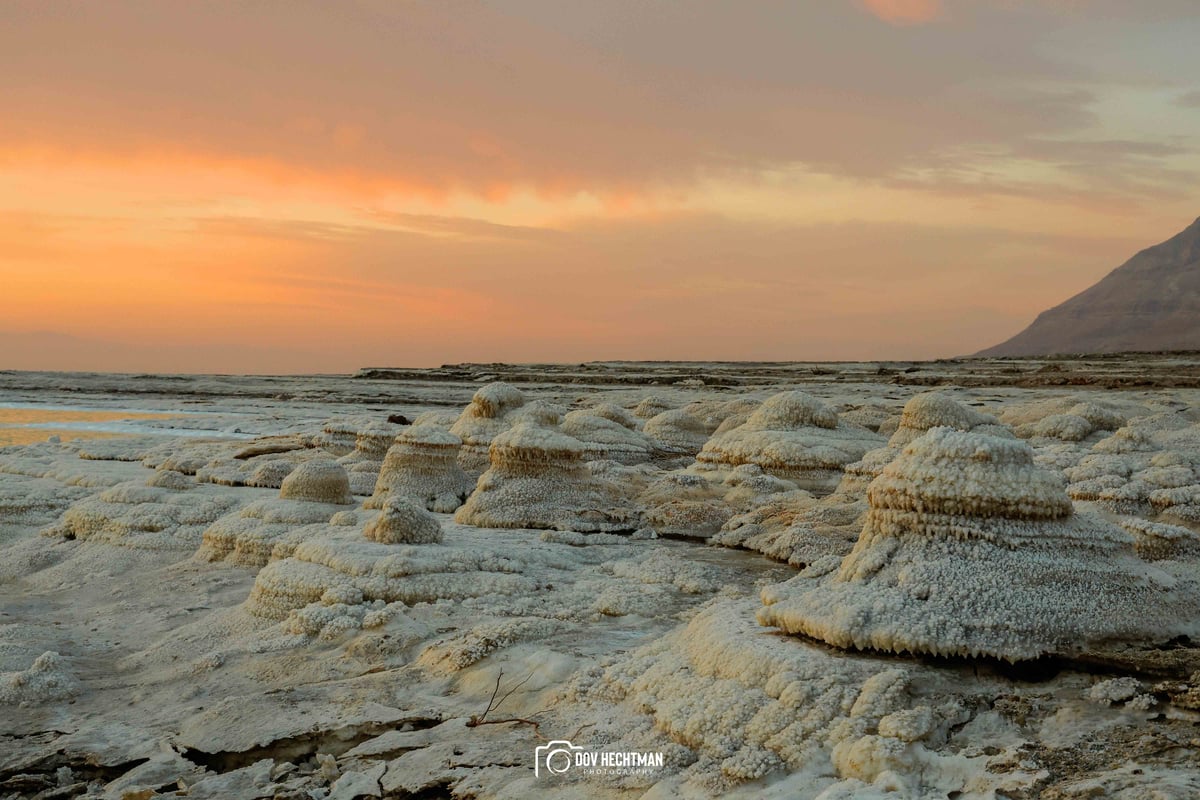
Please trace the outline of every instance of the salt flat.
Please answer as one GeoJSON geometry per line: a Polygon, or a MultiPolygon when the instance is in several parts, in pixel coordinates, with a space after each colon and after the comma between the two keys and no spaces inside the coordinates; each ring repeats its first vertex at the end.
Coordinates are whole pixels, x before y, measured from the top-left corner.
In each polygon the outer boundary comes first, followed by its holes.
{"type": "Polygon", "coordinates": [[[413,797],[1186,798],[1200,796],[1200,460],[1200,362],[1184,354],[1070,360],[975,360],[922,363],[459,365],[433,370],[365,369],[356,376],[270,377],[0,373],[0,406],[20,408],[21,444],[0,448],[0,797],[413,797]],[[70,439],[46,428],[65,408],[83,422],[127,425],[104,439],[70,439]]]}

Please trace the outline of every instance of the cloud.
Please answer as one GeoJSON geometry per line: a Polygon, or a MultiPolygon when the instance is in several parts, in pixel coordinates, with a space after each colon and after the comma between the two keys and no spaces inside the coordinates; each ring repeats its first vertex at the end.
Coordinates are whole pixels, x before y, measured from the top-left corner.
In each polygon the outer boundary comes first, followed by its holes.
{"type": "Polygon", "coordinates": [[[1200,108],[1200,90],[1192,90],[1179,95],[1175,100],[1176,104],[1185,108],[1200,108]]]}
{"type": "MultiPolygon", "coordinates": [[[[1072,137],[1097,124],[1091,106],[1108,81],[1120,79],[1119,64],[1106,76],[1103,58],[1069,59],[1053,37],[1087,37],[1087,21],[1034,4],[980,4],[901,36],[848,2],[746,5],[544,1],[359,4],[334,12],[328,4],[297,2],[282,13],[272,4],[211,5],[182,2],[78,4],[61,13],[45,14],[41,3],[17,1],[6,8],[7,23],[0,31],[7,122],[0,133],[0,158],[25,159],[30,149],[83,157],[239,166],[280,182],[325,181],[377,196],[400,193],[434,199],[464,193],[501,200],[525,189],[556,199],[586,192],[608,199],[690,187],[709,176],[753,181],[763,171],[794,163],[853,177],[885,179],[913,167],[934,166],[956,152],[1010,147],[1021,140],[1072,137]]],[[[926,20],[939,9],[932,0],[871,0],[870,10],[898,23],[926,20]]]]}
{"type": "Polygon", "coordinates": [[[872,14],[889,23],[901,25],[907,25],[927,23],[937,18],[942,13],[941,0],[862,0],[863,4],[872,14]]]}
{"type": "Polygon", "coordinates": [[[365,364],[428,366],[463,361],[569,361],[612,358],[677,359],[855,359],[938,357],[978,349],[1010,336],[1041,310],[1087,286],[1146,242],[1097,233],[1081,236],[1024,233],[1014,230],[886,223],[809,224],[739,220],[707,213],[685,213],[648,218],[598,219],[576,225],[532,246],[523,239],[429,236],[362,225],[341,227],[337,236],[325,236],[324,225],[242,217],[202,225],[142,257],[145,266],[129,266],[122,246],[107,244],[114,261],[96,262],[91,244],[40,263],[40,282],[7,281],[0,312],[10,330],[48,330],[98,342],[90,348],[30,339],[7,364],[24,368],[347,372],[365,364]],[[51,282],[53,301],[32,296],[51,282]],[[98,272],[102,280],[88,284],[85,274],[98,272]]]}

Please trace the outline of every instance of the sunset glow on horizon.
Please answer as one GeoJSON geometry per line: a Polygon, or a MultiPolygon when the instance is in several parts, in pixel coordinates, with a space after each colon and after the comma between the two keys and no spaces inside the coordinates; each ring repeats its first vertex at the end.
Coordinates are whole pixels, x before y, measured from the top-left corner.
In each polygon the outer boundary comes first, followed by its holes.
{"type": "Polygon", "coordinates": [[[1182,0],[1144,6],[1109,0],[839,0],[826,3],[684,4],[545,0],[243,4],[166,2],[6,3],[0,34],[0,282],[0,368],[115,371],[305,373],[474,361],[915,359],[961,355],[997,343],[1146,247],[1174,235],[1200,214],[1200,9],[1182,0]]]}

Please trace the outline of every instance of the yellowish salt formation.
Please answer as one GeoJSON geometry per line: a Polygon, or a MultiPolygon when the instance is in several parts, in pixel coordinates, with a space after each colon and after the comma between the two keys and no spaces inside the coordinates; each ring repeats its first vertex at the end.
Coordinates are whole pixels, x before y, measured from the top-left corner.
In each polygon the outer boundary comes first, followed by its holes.
{"type": "Polygon", "coordinates": [[[592,475],[584,464],[584,444],[555,430],[528,423],[522,423],[496,437],[490,445],[490,467],[479,480],[473,493],[455,515],[457,522],[481,527],[552,529],[591,532],[631,531],[637,528],[638,514],[629,508],[619,487],[592,475]]]}
{"type": "Polygon", "coordinates": [[[466,474],[457,462],[461,441],[456,435],[431,425],[415,425],[397,434],[385,457],[371,497],[365,505],[369,508],[380,508],[388,496],[403,495],[419,501],[426,509],[448,514],[458,508],[474,488],[475,481],[466,474]]]}
{"type": "Polygon", "coordinates": [[[908,445],[869,487],[867,521],[852,552],[840,563],[820,562],[793,580],[763,590],[759,623],[816,638],[840,647],[945,655],[988,656],[1017,661],[1049,654],[1066,654],[1116,641],[1147,641],[1194,632],[1200,602],[1194,582],[1183,581],[1137,558],[1132,536],[1102,519],[1075,514],[1060,475],[1034,465],[1032,449],[1025,442],[937,427],[908,445]]]}
{"type": "Polygon", "coordinates": [[[716,468],[731,468],[745,464],[756,464],[765,472],[795,482],[800,488],[826,491],[836,487],[844,466],[862,458],[865,453],[883,443],[882,438],[864,429],[840,424],[836,413],[805,392],[791,391],[777,394],[767,400],[741,425],[713,436],[704,446],[697,458],[700,464],[716,468]]]}
{"type": "Polygon", "coordinates": [[[525,404],[525,397],[519,390],[507,383],[497,382],[485,385],[476,391],[471,401],[451,427],[450,432],[462,440],[462,448],[459,455],[460,464],[468,473],[477,475],[487,469],[489,461],[489,448],[493,438],[510,427],[513,422],[510,417],[525,404]]]}

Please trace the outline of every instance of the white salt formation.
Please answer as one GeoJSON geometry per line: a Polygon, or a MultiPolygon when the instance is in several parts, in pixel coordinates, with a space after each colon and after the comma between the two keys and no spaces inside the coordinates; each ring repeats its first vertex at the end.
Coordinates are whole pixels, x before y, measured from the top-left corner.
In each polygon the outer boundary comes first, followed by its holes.
{"type": "Polygon", "coordinates": [[[644,420],[648,420],[673,408],[673,405],[663,398],[656,396],[650,396],[642,399],[633,409],[633,415],[639,419],[644,420]]]}
{"type": "Polygon", "coordinates": [[[203,532],[202,544],[195,557],[202,561],[225,561],[244,566],[261,566],[273,559],[285,558],[302,542],[327,532],[328,524],[351,503],[348,478],[344,469],[332,461],[320,460],[303,463],[285,479],[278,498],[261,499],[251,503],[237,513],[218,519],[203,532]]]}
{"type": "Polygon", "coordinates": [[[379,508],[386,498],[395,495],[404,495],[415,499],[427,509],[441,513],[450,513],[459,507],[474,488],[475,481],[466,474],[457,461],[461,442],[457,436],[434,426],[415,424],[396,435],[394,442],[388,450],[375,485],[373,496],[364,504],[369,508],[379,508]]]}
{"type": "Polygon", "coordinates": [[[1108,513],[1159,518],[1163,522],[1200,526],[1200,427],[1176,415],[1165,417],[1156,415],[1135,421],[1094,445],[1091,452],[1064,471],[1070,481],[1068,492],[1072,499],[1095,502],[1108,513]]]}
{"type": "MultiPolygon", "coordinates": [[[[879,730],[884,719],[910,706],[908,672],[879,662],[849,660],[814,647],[794,646],[777,638],[755,635],[745,602],[724,602],[706,608],[684,627],[628,655],[606,670],[592,694],[615,699],[652,717],[654,727],[697,754],[694,772],[719,776],[724,781],[710,786],[711,792],[782,771],[805,772],[811,775],[833,775],[844,771],[833,762],[837,747],[855,743],[879,730]]],[[[938,728],[938,715],[926,708],[932,720],[913,739],[922,739],[938,728]]]]}
{"type": "Polygon", "coordinates": [[[1125,518],[1120,520],[1120,526],[1134,536],[1136,550],[1139,556],[1148,561],[1170,560],[1195,561],[1200,558],[1200,535],[1188,528],[1176,525],[1160,523],[1134,518],[1125,518]]]}
{"type": "Polygon", "coordinates": [[[820,570],[764,590],[759,622],[816,638],[837,646],[942,655],[991,656],[1017,662],[1047,654],[1067,654],[1117,641],[1154,641],[1194,632],[1200,600],[1194,581],[1187,584],[1137,558],[1130,535],[1101,519],[1075,516],[1059,475],[1034,466],[1032,449],[1025,442],[937,427],[909,445],[868,488],[870,510],[857,544],[833,575],[818,581],[820,570]]]}
{"type": "Polygon", "coordinates": [[[331,504],[353,504],[347,472],[339,464],[326,460],[317,460],[305,463],[289,474],[280,486],[280,498],[287,500],[295,500],[331,504]]]}
{"type": "Polygon", "coordinates": [[[1145,415],[1148,411],[1144,405],[1131,399],[1119,399],[1116,395],[1107,395],[1103,401],[1089,400],[1080,402],[1076,395],[1020,402],[1005,407],[1000,414],[1001,421],[1012,427],[1022,439],[1056,439],[1069,442],[1094,442],[1103,431],[1116,431],[1132,417],[1145,415]]]}
{"type": "Polygon", "coordinates": [[[141,461],[142,465],[151,469],[162,469],[175,471],[194,476],[202,469],[211,464],[232,460],[245,446],[245,441],[226,439],[187,439],[183,440],[168,440],[146,450],[141,461]]]}
{"type": "Polygon", "coordinates": [[[215,457],[194,472],[198,481],[230,486],[246,486],[278,489],[282,481],[299,463],[316,458],[328,458],[328,451],[312,446],[311,437],[290,435],[258,437],[226,457],[215,457]]]}
{"type": "Polygon", "coordinates": [[[56,652],[48,651],[37,657],[28,669],[12,672],[0,672],[0,705],[39,705],[72,697],[81,692],[81,685],[68,668],[65,659],[56,652]]]}
{"type": "Polygon", "coordinates": [[[838,410],[838,416],[841,421],[857,425],[882,435],[890,435],[894,430],[889,430],[887,434],[883,434],[880,428],[894,420],[898,423],[899,419],[894,409],[877,403],[869,403],[860,405],[854,405],[838,410]]]}
{"type": "Polygon", "coordinates": [[[889,447],[900,448],[935,427],[949,427],[957,430],[972,431],[994,435],[1012,436],[995,417],[977,411],[956,401],[944,394],[937,392],[926,392],[914,396],[904,406],[897,429],[888,442],[889,447]]]}
{"type": "Polygon", "coordinates": [[[279,620],[287,618],[292,611],[321,601],[328,591],[344,602],[353,597],[354,602],[415,603],[480,596],[527,593],[535,590],[538,582],[520,574],[523,564],[481,550],[432,545],[385,544],[366,540],[353,533],[321,536],[300,544],[289,558],[270,562],[259,572],[245,609],[256,616],[279,620]]]}
{"type": "Polygon", "coordinates": [[[423,544],[440,542],[442,538],[442,530],[439,521],[423,507],[404,495],[393,495],[383,503],[380,515],[369,523],[364,530],[365,537],[369,540],[385,544],[423,544]]]}
{"type": "Polygon", "coordinates": [[[695,455],[709,438],[715,428],[710,428],[701,420],[683,409],[676,409],[663,412],[647,420],[644,425],[643,432],[661,452],[683,455],[695,455]]]}
{"type": "Polygon", "coordinates": [[[198,488],[193,480],[179,472],[160,470],[144,480],[122,483],[79,501],[67,509],[58,522],[41,532],[46,536],[73,539],[143,550],[166,551],[175,550],[192,551],[200,544],[202,533],[209,524],[243,504],[247,499],[214,490],[210,487],[198,488]]]}
{"type": "Polygon", "coordinates": [[[459,457],[461,466],[470,474],[477,475],[489,467],[489,448],[493,438],[510,427],[514,423],[510,417],[525,404],[525,397],[518,389],[506,383],[495,381],[478,389],[469,403],[449,430],[463,442],[459,457]]]}
{"type": "Polygon", "coordinates": [[[867,506],[864,500],[840,492],[818,499],[806,492],[796,491],[781,494],[746,513],[732,517],[710,541],[715,544],[752,550],[797,568],[802,568],[830,556],[843,557],[851,551],[861,530],[867,506]]]}
{"type": "Polygon", "coordinates": [[[338,463],[347,471],[351,493],[358,495],[371,495],[387,452],[400,429],[395,425],[384,422],[374,421],[360,429],[356,437],[355,449],[350,453],[338,459],[338,463]]]}
{"type": "Polygon", "coordinates": [[[490,448],[491,467],[480,478],[473,493],[456,513],[455,520],[461,523],[481,527],[551,529],[587,532],[633,531],[638,527],[638,514],[627,507],[621,488],[592,475],[585,467],[583,443],[554,430],[523,423],[495,437],[490,448]]]}
{"type": "Polygon", "coordinates": [[[645,522],[660,535],[704,539],[716,534],[733,515],[766,502],[773,496],[798,490],[796,484],[765,473],[756,464],[744,464],[726,472],[707,470],[666,472],[648,483],[636,496],[635,504],[644,510],[645,522]]]}
{"type": "Polygon", "coordinates": [[[840,480],[843,466],[862,458],[865,453],[883,443],[882,438],[863,429],[841,425],[835,413],[819,401],[803,392],[794,391],[775,394],[750,415],[744,424],[712,437],[697,456],[699,463],[718,468],[730,468],[745,464],[755,464],[768,473],[795,482],[801,489],[832,490],[840,480]]]}
{"type": "Polygon", "coordinates": [[[585,448],[585,461],[611,460],[624,464],[636,464],[650,460],[654,445],[639,429],[637,419],[624,410],[610,404],[603,404],[593,408],[575,410],[564,415],[561,422],[561,430],[566,434],[582,442],[585,448]]]}
{"type": "Polygon", "coordinates": [[[859,461],[846,465],[844,478],[839,486],[841,492],[862,493],[866,487],[900,452],[901,448],[934,427],[945,427],[1011,438],[1012,433],[992,416],[976,411],[939,392],[926,392],[912,396],[904,406],[896,428],[885,446],[866,453],[859,461]]]}
{"type": "Polygon", "coordinates": [[[315,444],[336,457],[347,456],[355,450],[360,429],[376,421],[371,417],[354,417],[349,418],[330,419],[324,423],[321,433],[315,437],[315,444]]]}
{"type": "Polygon", "coordinates": [[[1078,403],[1063,413],[1049,415],[1034,423],[1018,426],[1016,430],[1017,435],[1023,438],[1053,438],[1071,442],[1080,442],[1095,434],[1105,431],[1115,431],[1125,423],[1125,417],[1095,403],[1078,403]]]}

